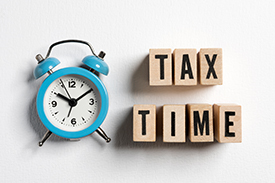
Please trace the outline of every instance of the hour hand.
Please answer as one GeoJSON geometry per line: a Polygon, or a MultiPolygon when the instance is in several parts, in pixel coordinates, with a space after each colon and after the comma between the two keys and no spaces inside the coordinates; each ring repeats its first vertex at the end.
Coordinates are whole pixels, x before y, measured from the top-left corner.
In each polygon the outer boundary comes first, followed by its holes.
{"type": "Polygon", "coordinates": [[[70,99],[63,95],[59,93],[56,94],[56,95],[61,98],[67,101],[68,102],[70,102],[70,99]]]}

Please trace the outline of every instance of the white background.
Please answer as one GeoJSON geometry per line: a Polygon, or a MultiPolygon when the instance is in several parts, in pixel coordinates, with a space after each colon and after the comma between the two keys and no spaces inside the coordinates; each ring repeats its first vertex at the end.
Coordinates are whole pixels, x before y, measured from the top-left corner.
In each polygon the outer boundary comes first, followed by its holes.
{"type": "MultiPolygon", "coordinates": [[[[275,1],[173,1],[125,1],[69,1],[65,0],[53,1],[20,1],[10,0],[0,2],[0,71],[1,98],[0,117],[1,121],[0,142],[0,182],[274,182],[274,149],[274,108],[275,92],[273,83],[275,62],[275,20],[275,1]],[[35,98],[39,87],[45,77],[35,80],[31,74],[37,63],[34,58],[38,52],[45,56],[48,46],[56,41],[70,38],[82,39],[90,42],[98,53],[101,49],[107,53],[105,60],[110,66],[110,75],[101,77],[109,91],[110,99],[110,110],[102,127],[112,138],[112,143],[106,144],[96,133],[77,142],[66,141],[55,136],[50,138],[41,149],[36,145],[46,131],[35,111],[35,98]],[[162,128],[158,123],[158,135],[156,143],[138,144],[132,142],[132,105],[137,104],[156,104],[159,110],[163,104],[210,103],[221,103],[236,103],[242,105],[243,139],[242,144],[231,144],[207,143],[195,144],[188,142],[184,144],[163,144],[161,132],[162,128]],[[220,86],[170,87],[148,87],[148,54],[150,48],[216,48],[223,48],[224,84],[220,86]]],[[[55,48],[52,54],[62,62],[57,68],[81,65],[82,58],[90,53],[88,47],[77,44],[69,44],[55,48]]]]}

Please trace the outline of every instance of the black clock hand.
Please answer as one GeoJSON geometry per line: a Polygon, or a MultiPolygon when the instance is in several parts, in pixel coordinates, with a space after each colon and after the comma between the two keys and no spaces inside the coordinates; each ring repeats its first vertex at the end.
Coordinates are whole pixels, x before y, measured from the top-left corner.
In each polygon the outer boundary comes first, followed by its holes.
{"type": "Polygon", "coordinates": [[[86,92],[76,99],[77,102],[79,100],[92,91],[94,90],[92,88],[86,92]]]}
{"type": "Polygon", "coordinates": [[[61,82],[64,87],[65,90],[69,98],[71,99],[71,97],[68,92],[62,80],[60,79],[61,82]]]}
{"type": "Polygon", "coordinates": [[[69,110],[69,112],[67,116],[68,117],[69,117],[72,109],[72,105],[69,110]]]}
{"type": "Polygon", "coordinates": [[[70,99],[63,95],[59,93],[56,94],[56,95],[61,98],[69,102],[72,101],[70,99]]]}

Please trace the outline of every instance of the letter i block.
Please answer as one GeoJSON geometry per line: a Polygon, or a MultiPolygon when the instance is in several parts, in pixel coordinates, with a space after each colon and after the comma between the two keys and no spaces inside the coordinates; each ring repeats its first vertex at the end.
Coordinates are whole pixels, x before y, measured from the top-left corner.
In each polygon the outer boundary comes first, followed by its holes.
{"type": "Polygon", "coordinates": [[[177,85],[188,86],[193,85],[197,85],[197,50],[195,49],[175,49],[173,53],[174,67],[174,84],[177,85]]]}
{"type": "Polygon", "coordinates": [[[185,128],[185,105],[164,105],[163,108],[163,141],[166,142],[185,142],[186,140],[185,135],[186,137],[185,128]]]}
{"type": "Polygon", "coordinates": [[[172,61],[171,56],[172,58],[171,49],[150,49],[149,52],[149,85],[154,86],[168,85],[172,85],[172,61]]]}
{"type": "Polygon", "coordinates": [[[214,141],[213,132],[213,114],[212,105],[208,104],[188,104],[187,107],[187,111],[189,126],[189,138],[191,142],[212,142],[214,141]]]}
{"type": "Polygon", "coordinates": [[[215,134],[215,138],[218,142],[223,143],[241,143],[242,141],[242,134],[241,113],[241,107],[240,105],[230,104],[214,104],[214,114],[215,134]]]}
{"type": "Polygon", "coordinates": [[[155,142],[156,140],[156,106],[154,105],[134,105],[133,108],[133,141],[138,142],[155,142]]]}
{"type": "Polygon", "coordinates": [[[222,85],[223,81],[222,59],[222,49],[220,48],[207,48],[209,49],[203,48],[205,49],[200,49],[199,56],[199,67],[200,67],[199,71],[200,83],[203,85],[222,85]]]}

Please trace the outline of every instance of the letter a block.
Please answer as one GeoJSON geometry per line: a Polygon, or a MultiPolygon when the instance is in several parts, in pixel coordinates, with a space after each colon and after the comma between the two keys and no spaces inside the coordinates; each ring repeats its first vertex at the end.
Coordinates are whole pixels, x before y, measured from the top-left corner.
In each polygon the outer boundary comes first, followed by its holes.
{"type": "Polygon", "coordinates": [[[166,142],[184,142],[186,141],[185,136],[186,136],[185,129],[185,105],[164,105],[163,108],[163,141],[166,142]]]}
{"type": "Polygon", "coordinates": [[[154,86],[168,85],[172,85],[172,61],[171,56],[172,58],[171,49],[150,49],[149,52],[149,85],[154,86]]]}
{"type": "Polygon", "coordinates": [[[138,142],[155,142],[156,140],[156,106],[154,105],[134,105],[133,110],[133,141],[138,142]]]}
{"type": "Polygon", "coordinates": [[[214,113],[215,133],[215,138],[218,142],[223,143],[241,143],[242,141],[242,134],[241,113],[241,107],[240,105],[230,104],[214,104],[214,113]]]}
{"type": "Polygon", "coordinates": [[[196,49],[175,49],[173,53],[174,67],[174,84],[177,85],[188,86],[193,85],[197,85],[197,53],[196,49]]]}
{"type": "Polygon", "coordinates": [[[214,141],[213,132],[213,116],[212,105],[208,104],[188,104],[187,106],[187,110],[189,126],[189,138],[191,142],[212,142],[214,141]]]}
{"type": "Polygon", "coordinates": [[[220,48],[208,48],[210,49],[203,48],[205,49],[200,49],[199,56],[199,67],[200,67],[199,71],[200,83],[203,85],[222,85],[223,81],[222,59],[222,49],[220,48]]]}

